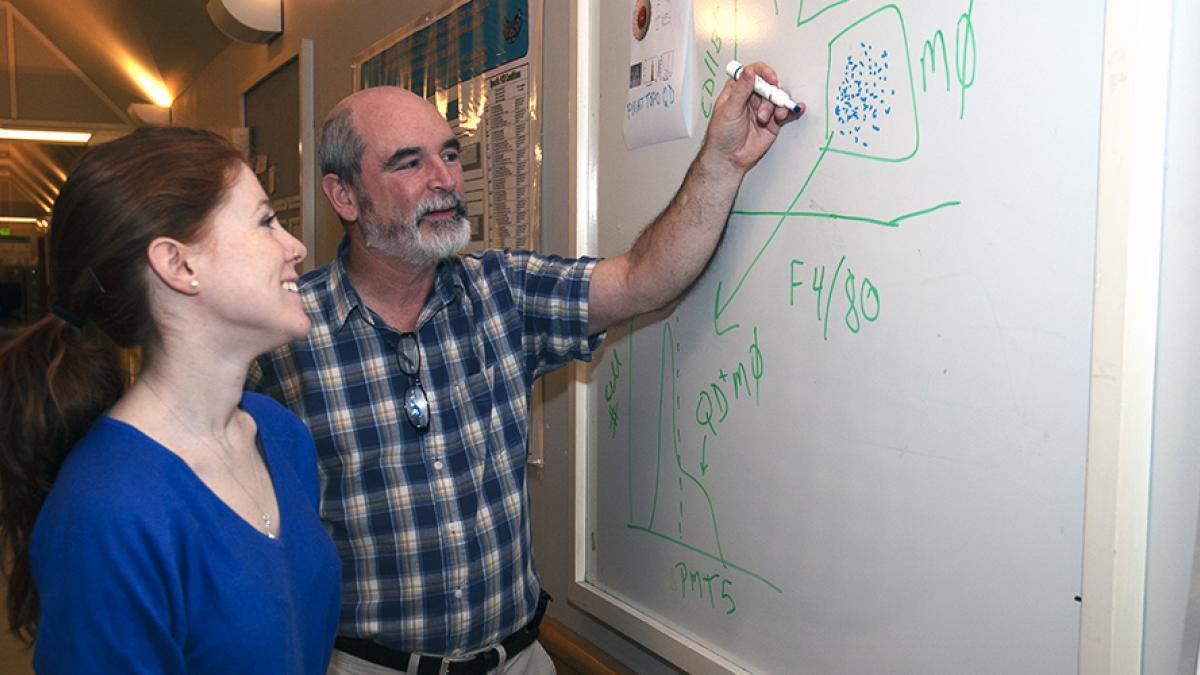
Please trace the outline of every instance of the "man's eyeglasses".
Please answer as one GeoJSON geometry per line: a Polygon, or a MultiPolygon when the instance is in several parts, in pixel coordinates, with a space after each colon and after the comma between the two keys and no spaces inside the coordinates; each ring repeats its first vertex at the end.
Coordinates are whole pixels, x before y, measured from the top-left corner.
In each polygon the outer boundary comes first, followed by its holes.
{"type": "Polygon", "coordinates": [[[420,361],[420,351],[418,341],[415,333],[410,332],[401,335],[398,347],[398,358],[401,371],[413,380],[405,394],[404,409],[408,420],[418,432],[428,430],[430,420],[429,401],[419,379],[420,361]]]}

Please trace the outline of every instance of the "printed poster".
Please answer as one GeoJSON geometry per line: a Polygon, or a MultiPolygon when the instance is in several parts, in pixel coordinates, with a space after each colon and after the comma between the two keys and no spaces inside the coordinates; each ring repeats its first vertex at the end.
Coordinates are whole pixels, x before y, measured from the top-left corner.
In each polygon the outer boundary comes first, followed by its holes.
{"type": "Polygon", "coordinates": [[[690,81],[692,54],[692,0],[629,0],[630,9],[629,36],[630,46],[628,94],[624,122],[624,135],[627,147],[633,149],[666,141],[691,136],[693,109],[690,81]]]}

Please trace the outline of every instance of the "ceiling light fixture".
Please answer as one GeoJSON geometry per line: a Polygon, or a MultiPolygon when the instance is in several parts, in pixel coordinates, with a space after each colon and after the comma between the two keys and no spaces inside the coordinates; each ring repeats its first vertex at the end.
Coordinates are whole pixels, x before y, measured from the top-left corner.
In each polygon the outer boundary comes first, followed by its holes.
{"type": "Polygon", "coordinates": [[[128,55],[118,54],[119,65],[138,87],[154,105],[163,108],[168,108],[172,105],[173,97],[162,78],[149,70],[136,59],[128,55]]]}
{"type": "Polygon", "coordinates": [[[0,216],[0,222],[6,223],[29,224],[35,224],[39,222],[40,218],[28,217],[6,216],[0,216]]]}
{"type": "Polygon", "coordinates": [[[161,80],[143,72],[136,75],[138,84],[151,100],[153,104],[161,108],[169,108],[173,102],[173,98],[166,86],[161,80]]]}
{"type": "Polygon", "coordinates": [[[17,129],[0,127],[0,140],[19,140],[52,143],[77,144],[85,144],[90,141],[92,134],[88,132],[41,130],[29,129],[17,129]]]}
{"type": "Polygon", "coordinates": [[[208,13],[215,26],[229,37],[239,42],[254,43],[268,43],[282,32],[283,0],[208,0],[206,7],[208,13]]]}

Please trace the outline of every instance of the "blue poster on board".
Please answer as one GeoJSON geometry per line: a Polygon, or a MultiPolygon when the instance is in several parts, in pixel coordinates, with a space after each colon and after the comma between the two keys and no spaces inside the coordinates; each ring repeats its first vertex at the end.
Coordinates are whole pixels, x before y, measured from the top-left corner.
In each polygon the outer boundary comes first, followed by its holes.
{"type": "Polygon", "coordinates": [[[405,37],[362,63],[359,70],[360,88],[382,85],[397,85],[426,97],[509,62],[527,56],[529,43],[529,17],[528,0],[471,0],[405,37]]]}

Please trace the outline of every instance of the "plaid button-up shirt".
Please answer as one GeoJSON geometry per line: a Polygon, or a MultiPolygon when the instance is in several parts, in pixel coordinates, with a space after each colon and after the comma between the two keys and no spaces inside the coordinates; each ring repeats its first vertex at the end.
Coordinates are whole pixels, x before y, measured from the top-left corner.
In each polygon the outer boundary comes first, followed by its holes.
{"type": "Polygon", "coordinates": [[[322,514],[343,561],[343,606],[338,633],[409,651],[456,656],[494,645],[530,620],[541,588],[532,557],[526,475],[529,394],[535,379],[573,359],[589,360],[600,338],[587,338],[588,290],[595,259],[567,260],[524,252],[494,251],[443,261],[416,325],[421,357],[419,378],[430,400],[431,424],[423,434],[410,425],[402,405],[412,380],[399,369],[397,351],[399,334],[362,303],[345,270],[346,242],[333,263],[303,276],[300,285],[304,306],[313,324],[308,336],[257,360],[247,385],[275,397],[305,420],[317,445],[321,480],[322,514]]]}

